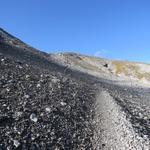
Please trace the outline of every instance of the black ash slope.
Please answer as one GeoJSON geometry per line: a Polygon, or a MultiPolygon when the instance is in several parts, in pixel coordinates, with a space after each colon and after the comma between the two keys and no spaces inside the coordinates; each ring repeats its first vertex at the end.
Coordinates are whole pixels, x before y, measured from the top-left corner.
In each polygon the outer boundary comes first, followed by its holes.
{"type": "Polygon", "coordinates": [[[136,89],[123,86],[118,86],[107,80],[88,75],[85,73],[73,70],[52,61],[51,55],[37,50],[19,40],[2,29],[0,29],[0,150],[20,149],[59,150],[87,150],[98,149],[95,147],[99,146],[99,149],[114,149],[110,143],[113,142],[113,146],[119,149],[130,149],[132,148],[139,149],[138,145],[140,145],[140,149],[144,149],[149,143],[149,138],[150,132],[149,128],[150,122],[149,117],[149,97],[145,98],[145,94],[140,92],[138,88],[136,89]],[[111,116],[117,117],[112,112],[108,113],[112,108],[105,103],[110,101],[115,104],[112,106],[118,114],[118,120],[115,120],[115,126],[110,126],[104,135],[102,133],[104,129],[101,126],[103,122],[102,118],[106,117],[106,122],[114,119],[111,116]],[[124,136],[128,135],[130,129],[125,126],[124,128],[120,128],[122,118],[120,118],[124,112],[127,122],[133,124],[129,127],[134,130],[129,138],[126,138],[126,144],[123,143],[121,148],[118,143],[120,143],[120,138],[124,139],[124,136]],[[121,137],[117,139],[112,130],[121,129],[122,135],[117,135],[121,137]],[[106,106],[104,113],[100,113],[103,109],[103,105],[98,105],[99,111],[95,110],[97,102],[106,106]],[[109,131],[114,137],[111,139],[105,135],[109,131]],[[93,124],[95,121],[95,116],[100,126],[97,127],[93,124]],[[132,138],[136,139],[138,144],[134,143],[132,138]],[[104,136],[104,140],[99,141],[103,135],[104,136]],[[97,94],[101,94],[98,100],[97,98],[97,94]]]}
{"type": "Polygon", "coordinates": [[[69,77],[62,73],[64,68],[52,62],[46,58],[46,54],[33,49],[21,47],[21,45],[17,46],[6,42],[6,40],[1,40],[0,45],[0,116],[0,149],[47,149],[51,150],[56,149],[92,149],[92,145],[91,138],[93,133],[91,123],[93,113],[94,93],[95,93],[94,89],[85,82],[74,78],[69,77]]]}

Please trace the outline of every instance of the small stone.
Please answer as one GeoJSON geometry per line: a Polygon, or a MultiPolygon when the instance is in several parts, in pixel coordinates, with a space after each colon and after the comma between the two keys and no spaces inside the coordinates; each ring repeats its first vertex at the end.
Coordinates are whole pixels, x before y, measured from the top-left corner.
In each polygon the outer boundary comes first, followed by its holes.
{"type": "Polygon", "coordinates": [[[26,78],[29,78],[31,76],[27,75],[26,74],[26,78]]]}
{"type": "Polygon", "coordinates": [[[59,79],[55,78],[54,77],[51,81],[54,83],[56,83],[60,81],[59,79]]]}
{"type": "Polygon", "coordinates": [[[40,116],[44,116],[44,113],[41,113],[40,116]]]}
{"type": "Polygon", "coordinates": [[[9,92],[11,90],[8,88],[6,88],[6,91],[9,92]]]}
{"type": "Polygon", "coordinates": [[[63,102],[61,102],[59,103],[63,106],[67,105],[67,103],[63,102]]]}
{"type": "Polygon", "coordinates": [[[59,147],[55,147],[55,149],[53,150],[60,150],[59,147]]]}
{"type": "Polygon", "coordinates": [[[16,117],[20,117],[22,114],[22,112],[18,111],[19,112],[15,112],[15,115],[16,117]]]}
{"type": "Polygon", "coordinates": [[[22,69],[23,67],[19,65],[19,67],[18,65],[19,69],[22,69]]]}
{"type": "Polygon", "coordinates": [[[42,86],[38,83],[36,87],[38,88],[42,86]]]}
{"type": "Polygon", "coordinates": [[[141,113],[139,113],[139,117],[142,118],[143,118],[143,114],[141,113]]]}
{"type": "Polygon", "coordinates": [[[33,113],[30,115],[30,119],[34,122],[37,122],[38,120],[38,119],[35,113],[33,113]]]}
{"type": "Polygon", "coordinates": [[[17,140],[12,141],[14,142],[14,146],[17,148],[20,144],[21,143],[17,140]]]}
{"type": "Polygon", "coordinates": [[[6,107],[8,105],[4,104],[2,106],[6,107]]]}
{"type": "Polygon", "coordinates": [[[48,107],[47,107],[44,109],[48,112],[50,112],[52,110],[48,107]]]}
{"type": "Polygon", "coordinates": [[[35,137],[31,137],[31,140],[34,141],[35,139],[35,137]]]}
{"type": "Polygon", "coordinates": [[[28,99],[30,96],[28,95],[24,95],[24,98],[28,99]]]}

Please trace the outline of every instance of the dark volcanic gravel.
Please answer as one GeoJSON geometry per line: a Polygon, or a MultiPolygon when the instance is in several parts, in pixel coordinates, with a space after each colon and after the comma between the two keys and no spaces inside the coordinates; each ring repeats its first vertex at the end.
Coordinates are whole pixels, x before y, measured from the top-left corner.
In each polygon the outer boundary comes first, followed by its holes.
{"type": "Polygon", "coordinates": [[[78,81],[75,79],[71,79],[59,73],[53,72],[45,73],[39,70],[28,64],[23,63],[20,61],[14,61],[0,55],[0,150],[22,149],[41,150],[39,149],[56,150],[61,150],[88,149],[92,149],[91,137],[92,137],[93,130],[91,125],[94,96],[94,92],[95,90],[84,82],[78,81]]]}
{"type": "MultiPolygon", "coordinates": [[[[0,28],[0,150],[101,150],[150,150],[150,103],[149,99],[150,95],[149,89],[143,89],[115,84],[111,81],[93,76],[83,72],[72,69],[57,62],[54,62],[51,55],[37,50],[25,44],[0,28]]],[[[76,55],[72,54],[77,59],[76,55]]]]}

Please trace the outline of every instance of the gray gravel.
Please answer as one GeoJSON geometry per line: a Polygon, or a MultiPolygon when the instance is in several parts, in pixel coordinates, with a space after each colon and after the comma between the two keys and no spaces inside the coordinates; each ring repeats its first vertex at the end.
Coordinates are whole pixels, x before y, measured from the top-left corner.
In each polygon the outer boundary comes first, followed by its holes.
{"type": "Polygon", "coordinates": [[[97,100],[95,104],[95,111],[96,113],[94,117],[93,126],[95,126],[93,141],[93,145],[95,149],[99,149],[108,150],[112,149],[113,150],[130,150],[128,149],[137,150],[149,150],[150,143],[149,142],[148,136],[146,135],[142,137],[137,133],[135,132],[133,127],[131,123],[126,114],[110,95],[107,91],[101,89],[98,95],[97,96],[97,100]]]}
{"type": "Polygon", "coordinates": [[[73,150],[132,150],[150,150],[150,89],[138,87],[131,87],[123,84],[119,85],[115,84],[111,81],[105,79],[92,76],[82,72],[69,69],[68,67],[62,66],[51,60],[50,55],[36,50],[0,29],[0,150],[73,150]]]}
{"type": "Polygon", "coordinates": [[[61,74],[55,72],[50,72],[46,74],[30,65],[26,64],[6,58],[1,55],[0,58],[0,149],[2,150],[21,149],[26,150],[24,149],[40,150],[46,149],[50,150],[59,149],[73,150],[76,149],[92,149],[92,143],[90,138],[92,137],[93,131],[91,124],[93,112],[94,94],[94,90],[89,85],[84,82],[78,81],[75,79],[68,78],[61,74]]]}

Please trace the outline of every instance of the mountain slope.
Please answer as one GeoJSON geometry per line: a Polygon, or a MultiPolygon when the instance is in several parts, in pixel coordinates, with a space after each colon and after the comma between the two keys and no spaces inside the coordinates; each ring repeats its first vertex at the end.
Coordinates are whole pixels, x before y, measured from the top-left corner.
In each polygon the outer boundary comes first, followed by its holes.
{"type": "Polygon", "coordinates": [[[94,57],[86,56],[78,54],[72,53],[62,53],[58,54],[52,54],[52,56],[51,56],[55,62],[58,62],[67,66],[70,68],[84,72],[98,77],[102,77],[107,79],[114,80],[122,81],[125,80],[129,82],[133,81],[145,84],[145,85],[150,86],[150,66],[149,64],[130,62],[124,61],[120,61],[110,60],[94,57]]]}
{"type": "MultiPolygon", "coordinates": [[[[45,149],[52,150],[100,150],[98,149],[111,150],[129,149],[138,150],[148,150],[150,146],[150,103],[149,99],[150,95],[148,88],[131,87],[123,84],[123,85],[110,81],[110,76],[116,81],[120,80],[116,76],[117,72],[114,71],[112,66],[110,66],[111,61],[108,60],[74,54],[47,54],[37,50],[27,45],[18,39],[12,36],[2,29],[0,31],[0,149],[23,149],[41,150],[45,149]],[[10,42],[17,39],[17,43],[10,42]]],[[[119,65],[119,72],[122,68],[119,65]]]]}

